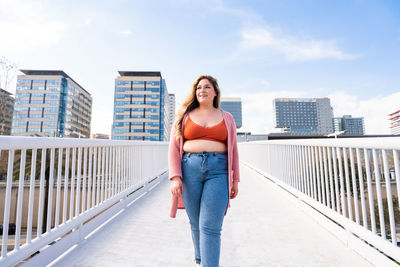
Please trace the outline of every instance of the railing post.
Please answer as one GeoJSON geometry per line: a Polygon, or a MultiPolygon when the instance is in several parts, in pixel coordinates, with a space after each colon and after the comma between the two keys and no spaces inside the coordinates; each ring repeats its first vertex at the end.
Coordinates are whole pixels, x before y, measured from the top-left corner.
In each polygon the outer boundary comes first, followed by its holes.
{"type": "Polygon", "coordinates": [[[362,211],[363,225],[366,230],[368,228],[367,211],[365,200],[365,196],[364,181],[362,167],[362,162],[361,158],[360,149],[358,148],[356,148],[357,163],[358,167],[359,183],[360,189],[361,207],[362,211]]]}
{"type": "Polygon", "coordinates": [[[33,210],[34,191],[35,189],[36,161],[37,153],[37,149],[32,149],[31,170],[30,182],[29,199],[28,217],[27,228],[27,243],[31,243],[32,235],[32,230],[33,210]]]}
{"type": "Polygon", "coordinates": [[[81,189],[81,177],[83,181],[82,174],[82,147],[79,147],[78,150],[78,160],[76,186],[76,199],[75,212],[75,216],[78,216],[80,213],[81,199],[80,201],[81,189]]]}
{"type": "Polygon", "coordinates": [[[69,169],[70,153],[70,149],[68,148],[66,148],[66,153],[65,168],[64,189],[63,208],[63,217],[62,221],[64,224],[67,220],[67,204],[69,192],[69,169]]]}
{"type": "Polygon", "coordinates": [[[386,235],[385,224],[383,206],[382,198],[381,185],[381,181],[380,183],[381,178],[379,169],[377,156],[376,152],[376,148],[372,150],[373,156],[374,171],[375,177],[377,195],[378,207],[380,224],[381,236],[384,239],[386,239],[386,235]]]}
{"type": "Polygon", "coordinates": [[[328,148],[326,147],[322,147],[323,151],[323,162],[324,168],[325,180],[325,184],[326,200],[326,204],[328,208],[331,208],[331,203],[329,185],[328,167],[327,164],[327,157],[326,153],[328,148]]]}
{"type": "Polygon", "coordinates": [[[86,190],[87,172],[87,162],[88,152],[88,148],[84,147],[83,146],[84,151],[84,155],[83,172],[82,190],[81,212],[85,212],[86,210],[86,190]]]}
{"type": "Polygon", "coordinates": [[[370,166],[369,157],[367,149],[364,148],[364,156],[366,172],[367,180],[367,186],[369,203],[370,211],[370,216],[372,232],[375,234],[376,234],[376,223],[375,218],[374,205],[372,183],[371,177],[370,166]]]}
{"type": "Polygon", "coordinates": [[[337,212],[340,213],[341,213],[340,196],[339,191],[339,187],[337,169],[337,153],[336,155],[337,148],[333,148],[332,146],[332,155],[333,165],[335,188],[336,207],[337,212]]]}
{"type": "Polygon", "coordinates": [[[70,220],[73,218],[74,218],[74,214],[75,188],[76,167],[76,149],[74,146],[72,149],[72,163],[71,178],[71,182],[70,204],[69,216],[70,220]]]}
{"type": "Polygon", "coordinates": [[[328,159],[329,177],[330,190],[331,200],[331,205],[333,210],[335,210],[336,206],[336,203],[334,191],[334,184],[332,172],[332,158],[334,159],[333,155],[332,157],[333,151],[334,149],[330,147],[327,147],[328,159]]]}
{"type": "Polygon", "coordinates": [[[353,195],[355,211],[354,212],[356,219],[356,223],[359,224],[360,224],[359,210],[358,196],[358,192],[356,178],[355,166],[354,159],[353,149],[349,147],[351,171],[353,190],[353,195]]]}
{"type": "Polygon", "coordinates": [[[10,150],[9,152],[8,163],[7,173],[6,192],[5,203],[3,221],[2,245],[1,256],[3,258],[7,256],[8,246],[8,230],[10,211],[11,197],[11,193],[13,177],[13,172],[14,154],[15,150],[10,150]]]}
{"type": "MultiPolygon", "coordinates": [[[[21,226],[22,208],[23,197],[24,185],[25,169],[26,153],[26,149],[23,149],[21,154],[20,167],[19,179],[18,192],[17,211],[16,224],[15,241],[14,248],[15,250],[19,250],[20,246],[21,226]]],[[[7,225],[3,225],[4,228],[7,225]]]]}
{"type": "Polygon", "coordinates": [[[351,197],[350,182],[349,178],[348,165],[348,161],[346,149],[344,146],[343,151],[343,156],[345,172],[346,191],[347,197],[348,213],[348,217],[352,222],[353,220],[353,214],[351,197]]]}
{"type": "Polygon", "coordinates": [[[325,188],[324,173],[324,169],[322,157],[322,150],[320,146],[318,148],[319,160],[319,164],[318,179],[320,180],[320,184],[321,188],[320,190],[322,194],[322,202],[325,206],[326,204],[326,195],[325,188]]]}
{"type": "Polygon", "coordinates": [[[42,234],[43,211],[44,193],[45,174],[46,162],[46,150],[44,147],[42,150],[41,164],[40,179],[39,199],[38,212],[37,231],[37,235],[39,238],[42,234]]]}
{"type": "Polygon", "coordinates": [[[63,148],[59,148],[58,151],[57,178],[56,200],[56,204],[55,221],[55,227],[58,227],[59,223],[60,208],[61,190],[61,184],[62,176],[61,178],[62,168],[63,152],[63,148]]]}
{"type": "Polygon", "coordinates": [[[386,189],[389,216],[390,229],[392,242],[394,245],[397,245],[396,229],[394,216],[393,203],[391,185],[389,174],[388,160],[387,157],[386,150],[383,149],[382,152],[384,169],[384,173],[386,189]]]}
{"type": "Polygon", "coordinates": [[[337,152],[337,156],[339,168],[340,193],[340,197],[342,209],[342,213],[346,218],[347,216],[347,212],[345,198],[345,193],[344,178],[342,161],[341,148],[338,147],[336,148],[337,152]]]}

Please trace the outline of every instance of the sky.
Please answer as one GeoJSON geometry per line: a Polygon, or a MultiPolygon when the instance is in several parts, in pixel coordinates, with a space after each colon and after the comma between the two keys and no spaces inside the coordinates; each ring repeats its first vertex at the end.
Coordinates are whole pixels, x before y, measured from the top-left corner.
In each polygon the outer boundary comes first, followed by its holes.
{"type": "MultiPolygon", "coordinates": [[[[91,132],[110,134],[113,115],[114,83],[119,71],[160,71],[166,81],[168,92],[176,94],[177,108],[189,92],[193,82],[200,74],[209,74],[217,78],[223,97],[238,97],[242,98],[243,126],[240,130],[260,134],[281,131],[274,128],[272,100],[279,97],[307,98],[330,97],[335,117],[349,114],[355,117],[364,117],[366,134],[390,134],[388,114],[400,109],[400,2],[396,0],[328,0],[324,1],[304,0],[241,0],[160,0],[60,1],[0,0],[0,55],[17,64],[19,69],[46,69],[63,70],[89,92],[93,98],[91,132]]],[[[15,94],[15,81],[6,89],[15,94]]]]}

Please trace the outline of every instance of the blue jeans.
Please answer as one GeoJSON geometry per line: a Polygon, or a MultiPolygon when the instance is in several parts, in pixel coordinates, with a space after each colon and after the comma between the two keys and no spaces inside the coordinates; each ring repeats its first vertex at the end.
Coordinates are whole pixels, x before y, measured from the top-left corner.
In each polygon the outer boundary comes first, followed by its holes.
{"type": "Polygon", "coordinates": [[[227,153],[223,152],[207,152],[195,153],[185,152],[182,159],[182,172],[183,192],[182,196],[186,211],[190,221],[193,242],[194,246],[196,263],[202,263],[202,267],[218,267],[220,254],[220,238],[224,216],[228,203],[228,162],[227,153]]]}

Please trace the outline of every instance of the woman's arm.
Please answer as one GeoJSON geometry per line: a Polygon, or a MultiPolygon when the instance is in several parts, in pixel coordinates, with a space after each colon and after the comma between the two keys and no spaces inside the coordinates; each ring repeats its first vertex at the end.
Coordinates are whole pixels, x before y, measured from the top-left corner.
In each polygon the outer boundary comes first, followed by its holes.
{"type": "Polygon", "coordinates": [[[239,161],[239,157],[237,144],[237,140],[236,125],[234,121],[233,117],[231,114],[233,123],[232,124],[233,150],[233,157],[232,168],[234,173],[233,174],[233,181],[239,182],[240,180],[239,161]]]}
{"type": "Polygon", "coordinates": [[[180,147],[180,139],[176,137],[176,131],[175,122],[171,130],[169,149],[168,153],[169,175],[169,179],[171,182],[171,193],[175,196],[179,196],[182,194],[183,190],[183,186],[181,178],[182,176],[181,166],[180,147]]]}
{"type": "Polygon", "coordinates": [[[180,144],[180,138],[176,138],[176,126],[175,128],[176,123],[174,123],[172,128],[171,131],[169,147],[168,156],[169,176],[170,181],[173,177],[179,176],[177,177],[182,177],[181,165],[180,144]]]}

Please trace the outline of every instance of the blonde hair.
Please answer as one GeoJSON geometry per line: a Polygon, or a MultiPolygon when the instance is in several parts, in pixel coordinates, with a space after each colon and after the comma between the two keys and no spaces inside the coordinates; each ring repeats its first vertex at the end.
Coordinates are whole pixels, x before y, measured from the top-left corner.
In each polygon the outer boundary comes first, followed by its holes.
{"type": "Polygon", "coordinates": [[[216,94],[216,95],[213,100],[213,105],[215,108],[219,108],[220,104],[220,90],[216,79],[213,77],[209,75],[200,75],[195,81],[192,86],[190,94],[187,96],[180,108],[177,117],[176,124],[173,126],[176,127],[176,138],[178,138],[182,136],[183,135],[182,130],[182,125],[184,116],[188,113],[196,108],[200,105],[197,99],[196,94],[197,87],[200,81],[204,79],[207,79],[212,85],[216,94]]]}

